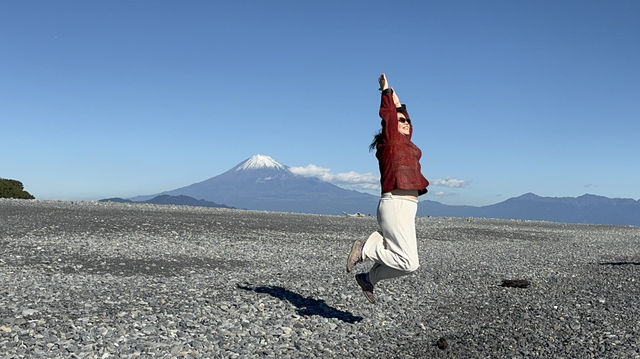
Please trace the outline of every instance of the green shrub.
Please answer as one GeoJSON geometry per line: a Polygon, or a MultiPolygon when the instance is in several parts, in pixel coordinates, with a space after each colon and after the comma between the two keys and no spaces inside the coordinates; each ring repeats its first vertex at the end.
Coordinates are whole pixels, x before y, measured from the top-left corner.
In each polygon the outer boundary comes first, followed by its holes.
{"type": "Polygon", "coordinates": [[[25,191],[23,185],[20,181],[0,178],[0,198],[9,198],[30,199],[34,199],[35,197],[25,191]]]}

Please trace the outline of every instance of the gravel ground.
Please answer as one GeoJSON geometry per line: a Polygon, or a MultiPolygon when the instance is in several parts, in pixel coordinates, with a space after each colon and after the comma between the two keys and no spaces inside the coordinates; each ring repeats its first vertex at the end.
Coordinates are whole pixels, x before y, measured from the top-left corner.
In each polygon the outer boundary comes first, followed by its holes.
{"type": "MultiPolygon", "coordinates": [[[[352,275],[345,272],[346,255],[354,238],[366,238],[377,226],[374,216],[362,218],[155,205],[0,199],[0,358],[46,357],[73,358],[145,357],[176,358],[328,357],[387,358],[423,357],[434,358],[640,358],[640,277],[640,228],[523,221],[423,217],[417,219],[421,267],[416,274],[380,283],[376,288],[377,304],[367,303],[352,275]],[[524,279],[532,284],[527,288],[502,287],[503,279],[524,279]]],[[[369,262],[357,266],[356,271],[368,269],[369,262]]]]}

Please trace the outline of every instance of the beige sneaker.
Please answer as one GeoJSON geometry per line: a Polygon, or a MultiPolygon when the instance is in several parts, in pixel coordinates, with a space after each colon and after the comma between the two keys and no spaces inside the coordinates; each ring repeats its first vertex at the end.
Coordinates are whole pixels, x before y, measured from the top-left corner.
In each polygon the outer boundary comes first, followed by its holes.
{"type": "Polygon", "coordinates": [[[373,291],[374,287],[372,283],[370,283],[367,277],[367,273],[360,273],[355,276],[355,279],[362,289],[365,296],[370,303],[375,303],[375,299],[373,295],[373,291]]]}
{"type": "Polygon", "coordinates": [[[357,264],[361,262],[362,262],[362,251],[364,244],[364,243],[358,240],[356,240],[353,244],[350,252],[348,258],[346,268],[347,272],[351,272],[355,266],[357,264]]]}

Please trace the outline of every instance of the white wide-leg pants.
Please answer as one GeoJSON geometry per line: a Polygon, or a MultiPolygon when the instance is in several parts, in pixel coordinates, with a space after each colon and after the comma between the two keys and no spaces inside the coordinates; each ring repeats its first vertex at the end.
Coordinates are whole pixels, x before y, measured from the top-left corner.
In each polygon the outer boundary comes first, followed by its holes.
{"type": "Polygon", "coordinates": [[[375,285],[378,281],[406,275],[418,269],[419,265],[415,224],[418,200],[385,192],[380,199],[377,211],[377,218],[381,231],[376,231],[369,236],[363,248],[363,259],[372,259],[375,263],[369,272],[369,281],[375,285]]]}

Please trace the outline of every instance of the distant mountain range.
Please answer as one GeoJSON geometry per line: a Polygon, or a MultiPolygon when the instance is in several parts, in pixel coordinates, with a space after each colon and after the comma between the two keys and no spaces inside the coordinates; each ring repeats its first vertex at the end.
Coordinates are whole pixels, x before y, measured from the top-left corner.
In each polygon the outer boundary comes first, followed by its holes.
{"type": "Polygon", "coordinates": [[[530,192],[519,197],[511,198],[499,203],[482,207],[464,206],[449,206],[433,201],[421,201],[419,214],[424,215],[458,217],[473,217],[515,219],[540,220],[557,222],[603,224],[640,226],[640,201],[630,199],[610,198],[588,194],[577,197],[541,197],[530,192]]]}
{"type": "Polygon", "coordinates": [[[230,208],[234,208],[225,205],[203,200],[199,200],[188,196],[180,195],[176,196],[164,195],[159,195],[147,200],[141,201],[135,201],[128,199],[118,198],[120,197],[99,200],[99,202],[107,202],[130,203],[145,203],[154,204],[181,205],[196,206],[209,207],[230,208]]]}
{"type": "MultiPolygon", "coordinates": [[[[375,215],[379,196],[344,189],[319,179],[297,175],[291,172],[288,167],[265,155],[254,155],[226,172],[198,183],[157,194],[134,197],[126,200],[116,198],[109,200],[169,204],[179,204],[201,206],[242,208],[247,209],[324,214],[359,213],[375,215]]],[[[614,199],[588,194],[576,198],[570,197],[540,197],[531,192],[496,204],[478,207],[472,206],[452,206],[429,200],[420,200],[418,216],[471,217],[540,220],[561,222],[626,225],[640,226],[640,202],[632,199],[614,199]]]]}

